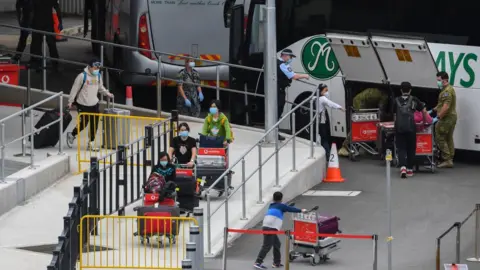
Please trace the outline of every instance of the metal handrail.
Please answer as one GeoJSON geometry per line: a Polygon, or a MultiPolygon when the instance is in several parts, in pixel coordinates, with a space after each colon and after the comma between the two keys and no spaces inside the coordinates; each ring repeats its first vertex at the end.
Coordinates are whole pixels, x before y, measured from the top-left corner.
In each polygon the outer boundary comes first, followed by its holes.
{"type": "Polygon", "coordinates": [[[0,156],[1,166],[2,172],[0,176],[0,183],[4,182],[5,176],[5,149],[7,146],[19,141],[22,141],[22,156],[26,156],[25,150],[26,138],[30,137],[30,168],[35,168],[34,163],[34,135],[39,133],[41,131],[48,128],[53,125],[59,124],[59,154],[63,154],[63,144],[62,140],[63,128],[63,92],[60,92],[36,103],[18,112],[12,114],[0,120],[0,149],[1,151],[0,156]],[[48,124],[36,129],[34,125],[34,120],[33,113],[30,112],[44,104],[56,98],[59,98],[59,109],[60,117],[48,124]],[[22,136],[15,139],[7,143],[5,141],[5,122],[18,116],[22,116],[22,136]],[[25,134],[25,118],[29,111],[30,113],[30,132],[27,134],[25,134]]]}
{"type": "MultiPolygon", "coordinates": [[[[110,46],[132,50],[139,51],[154,53],[155,55],[159,55],[172,56],[177,57],[177,55],[154,50],[150,50],[137,47],[133,46],[117,44],[115,43],[97,40],[67,35],[54,33],[46,31],[43,31],[31,28],[27,28],[23,27],[6,24],[0,24],[0,27],[4,27],[8,28],[21,30],[35,33],[39,33],[43,35],[56,36],[61,36],[69,39],[73,39],[78,40],[95,43],[102,45],[110,46]]],[[[206,60],[195,57],[186,56],[182,56],[182,58],[198,60],[204,62],[215,64],[222,65],[243,69],[254,71],[263,72],[263,69],[261,69],[245,66],[239,65],[218,61],[206,60]]]]}
{"type": "Polygon", "coordinates": [[[293,113],[299,108],[317,94],[314,90],[311,95],[293,108],[286,114],[271,128],[264,133],[264,134],[255,145],[250,148],[239,158],[223,173],[218,177],[216,181],[214,181],[206,191],[207,192],[211,191],[228,173],[230,173],[233,168],[234,167],[241,162],[241,160],[245,158],[257,145],[258,144],[263,142],[269,133],[276,129],[285,119],[293,113]]]}

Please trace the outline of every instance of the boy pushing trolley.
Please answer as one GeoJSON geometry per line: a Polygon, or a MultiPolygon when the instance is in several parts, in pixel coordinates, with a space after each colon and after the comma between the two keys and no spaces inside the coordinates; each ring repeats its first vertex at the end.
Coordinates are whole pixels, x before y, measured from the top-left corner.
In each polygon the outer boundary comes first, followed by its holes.
{"type": "MultiPolygon", "coordinates": [[[[283,195],[281,192],[275,192],[273,195],[273,203],[271,203],[264,218],[262,228],[263,231],[280,231],[282,227],[283,223],[283,219],[284,213],[288,212],[295,213],[307,212],[307,209],[299,209],[282,203],[283,195]]],[[[274,259],[272,267],[277,268],[283,267],[283,264],[281,264],[281,243],[277,234],[264,234],[263,244],[254,265],[254,268],[259,269],[267,269],[267,267],[263,265],[263,261],[269,251],[273,246],[273,255],[274,259]]]]}

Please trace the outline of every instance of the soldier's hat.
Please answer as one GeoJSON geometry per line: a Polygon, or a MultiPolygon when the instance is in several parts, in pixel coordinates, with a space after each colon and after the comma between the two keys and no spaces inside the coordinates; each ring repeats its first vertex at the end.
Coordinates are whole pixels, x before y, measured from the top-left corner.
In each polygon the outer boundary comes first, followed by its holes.
{"type": "Polygon", "coordinates": [[[291,49],[284,49],[281,53],[281,55],[289,55],[294,58],[296,58],[296,57],[295,53],[294,55],[291,49]]]}

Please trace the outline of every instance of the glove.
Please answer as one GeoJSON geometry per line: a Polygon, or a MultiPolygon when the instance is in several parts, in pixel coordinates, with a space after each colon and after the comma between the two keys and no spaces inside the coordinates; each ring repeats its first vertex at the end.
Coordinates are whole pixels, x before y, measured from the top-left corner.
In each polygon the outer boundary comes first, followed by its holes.
{"type": "Polygon", "coordinates": [[[188,99],[189,98],[185,99],[185,106],[190,107],[192,106],[190,105],[192,105],[190,100],[188,99]]]}
{"type": "Polygon", "coordinates": [[[200,92],[198,96],[199,96],[199,99],[201,103],[204,99],[204,96],[202,92],[200,92]]]}
{"type": "Polygon", "coordinates": [[[302,209],[301,212],[304,213],[308,212],[308,210],[306,209],[302,209]]]}
{"type": "Polygon", "coordinates": [[[438,122],[439,118],[438,120],[438,117],[434,117],[436,118],[433,118],[432,124],[436,124],[434,123],[438,122]]]}
{"type": "Polygon", "coordinates": [[[429,110],[428,113],[430,116],[433,112],[433,110],[429,110]]]}

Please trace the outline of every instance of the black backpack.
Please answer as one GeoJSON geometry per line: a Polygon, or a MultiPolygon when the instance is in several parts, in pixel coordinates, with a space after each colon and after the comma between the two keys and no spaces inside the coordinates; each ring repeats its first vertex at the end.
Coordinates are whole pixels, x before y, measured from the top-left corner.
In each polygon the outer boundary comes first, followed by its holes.
{"type": "Polygon", "coordinates": [[[412,97],[413,96],[409,96],[407,100],[405,100],[401,97],[396,98],[396,112],[395,125],[396,131],[401,133],[414,132],[416,131],[414,118],[415,106],[414,108],[415,103],[412,97]]]}

